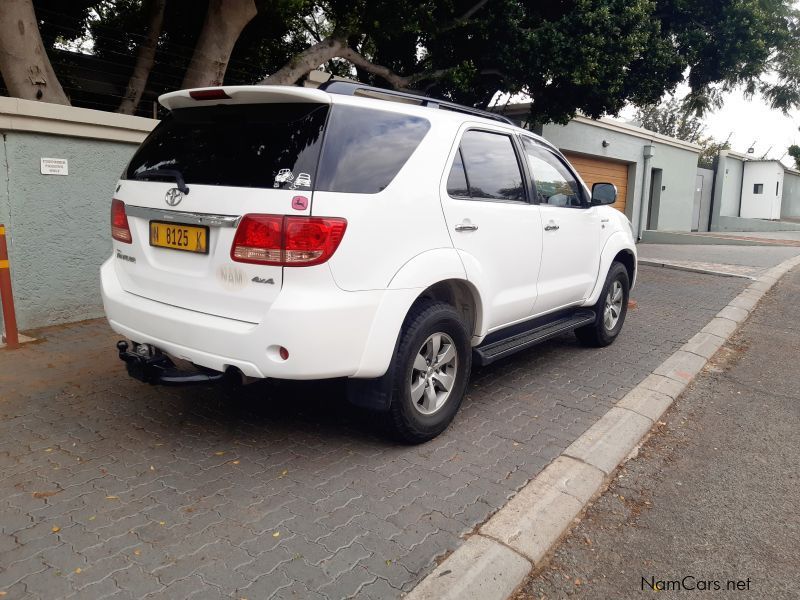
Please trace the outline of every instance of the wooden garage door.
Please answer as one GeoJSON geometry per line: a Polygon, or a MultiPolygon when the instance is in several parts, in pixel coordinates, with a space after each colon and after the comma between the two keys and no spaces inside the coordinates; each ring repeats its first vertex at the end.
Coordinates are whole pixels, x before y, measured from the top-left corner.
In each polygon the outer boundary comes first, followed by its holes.
{"type": "Polygon", "coordinates": [[[599,182],[613,183],[617,188],[617,201],[613,206],[624,213],[627,195],[628,167],[626,164],[615,162],[609,160],[564,153],[566,157],[579,173],[591,191],[592,184],[599,182]]]}

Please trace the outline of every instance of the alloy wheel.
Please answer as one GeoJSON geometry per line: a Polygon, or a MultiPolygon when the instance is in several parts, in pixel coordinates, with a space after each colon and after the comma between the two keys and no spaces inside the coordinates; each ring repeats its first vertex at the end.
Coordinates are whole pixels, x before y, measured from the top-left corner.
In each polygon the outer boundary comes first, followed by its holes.
{"type": "Polygon", "coordinates": [[[445,333],[438,332],[429,336],[423,344],[414,359],[410,379],[410,393],[413,405],[418,412],[424,415],[431,415],[439,411],[445,404],[449,398],[455,383],[458,366],[458,358],[455,344],[452,338],[445,333]]]}

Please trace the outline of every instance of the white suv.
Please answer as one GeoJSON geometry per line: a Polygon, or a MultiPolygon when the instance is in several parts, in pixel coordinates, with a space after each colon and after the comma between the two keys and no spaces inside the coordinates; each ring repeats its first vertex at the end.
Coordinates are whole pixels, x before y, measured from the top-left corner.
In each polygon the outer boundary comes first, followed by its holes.
{"type": "Polygon", "coordinates": [[[462,402],[473,361],[482,366],[572,329],[582,343],[598,346],[610,344],[621,331],[636,270],[636,249],[628,219],[612,207],[617,192],[611,184],[595,184],[591,194],[556,147],[497,115],[426,98],[336,81],[320,89],[272,86],[249,86],[179,91],[159,98],[170,112],[136,152],[117,186],[111,210],[113,254],[101,269],[103,304],[112,329],[133,342],[118,342],[119,353],[133,376],[151,383],[176,384],[257,378],[306,379],[347,378],[350,401],[383,413],[396,436],[408,442],[426,441],[446,429],[462,402]],[[191,368],[178,369],[172,359],[187,360],[191,368]]]}

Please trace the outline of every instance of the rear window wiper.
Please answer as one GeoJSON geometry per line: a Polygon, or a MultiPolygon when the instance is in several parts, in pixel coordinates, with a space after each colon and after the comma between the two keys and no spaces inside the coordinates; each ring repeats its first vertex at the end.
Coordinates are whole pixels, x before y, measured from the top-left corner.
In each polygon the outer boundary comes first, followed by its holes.
{"type": "Polygon", "coordinates": [[[173,179],[176,181],[178,190],[179,190],[184,194],[189,194],[189,189],[186,185],[182,174],[180,171],[173,169],[163,169],[157,168],[134,173],[133,176],[136,179],[146,179],[150,176],[163,177],[168,177],[173,179]]]}

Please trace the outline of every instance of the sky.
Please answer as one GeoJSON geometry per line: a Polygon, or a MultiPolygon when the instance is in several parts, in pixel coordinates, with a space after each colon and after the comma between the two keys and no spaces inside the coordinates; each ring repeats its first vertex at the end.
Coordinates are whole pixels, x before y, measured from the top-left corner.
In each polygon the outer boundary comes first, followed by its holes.
{"type": "MultiPolygon", "coordinates": [[[[788,146],[794,144],[800,145],[800,110],[795,110],[786,115],[778,110],[771,109],[766,101],[758,94],[748,101],[741,92],[734,91],[725,95],[723,107],[702,117],[707,127],[707,133],[722,142],[730,136],[731,149],[745,154],[750,147],[754,148],[753,157],[760,158],[766,154],[766,158],[781,160],[787,166],[794,167],[794,161],[786,153],[788,146]]],[[[629,106],[620,115],[619,120],[632,120],[636,110],[629,106]]],[[[686,89],[679,88],[676,94],[679,98],[686,94],[686,89]]]]}

